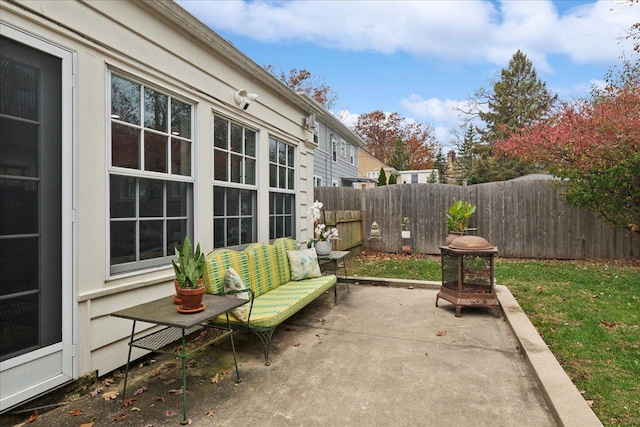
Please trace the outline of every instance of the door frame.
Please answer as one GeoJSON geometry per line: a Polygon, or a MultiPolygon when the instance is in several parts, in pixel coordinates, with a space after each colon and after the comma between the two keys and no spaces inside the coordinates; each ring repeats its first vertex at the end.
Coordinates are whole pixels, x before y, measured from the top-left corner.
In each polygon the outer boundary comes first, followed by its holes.
{"type": "Polygon", "coordinates": [[[49,378],[42,378],[10,395],[0,397],[0,413],[72,380],[77,378],[76,338],[77,330],[76,322],[78,309],[75,296],[76,292],[76,215],[76,174],[75,119],[76,91],[75,86],[77,63],[75,52],[35,34],[28,32],[0,19],[0,35],[60,59],[61,63],[61,151],[61,196],[62,288],[62,337],[61,342],[0,362],[0,375],[14,375],[15,371],[28,364],[41,368],[45,368],[52,363],[60,364],[49,378]],[[60,353],[60,359],[54,356],[60,353]]]}

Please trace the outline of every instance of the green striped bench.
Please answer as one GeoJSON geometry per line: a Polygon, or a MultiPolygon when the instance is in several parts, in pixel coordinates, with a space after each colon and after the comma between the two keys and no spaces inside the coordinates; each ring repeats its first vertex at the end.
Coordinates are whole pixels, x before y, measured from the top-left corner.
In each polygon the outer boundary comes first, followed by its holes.
{"type": "MultiPolygon", "coordinates": [[[[242,251],[223,249],[214,250],[206,256],[206,269],[204,279],[207,293],[219,295],[224,295],[224,275],[231,266],[239,274],[245,285],[250,287],[251,291],[249,316],[246,322],[241,321],[230,315],[229,317],[232,329],[253,332],[259,337],[263,345],[265,364],[270,366],[269,345],[276,327],[321,295],[333,287],[334,291],[334,303],[337,303],[336,275],[329,275],[292,282],[287,251],[298,250],[297,242],[291,239],[283,238],[275,240],[273,244],[253,243],[242,251]]],[[[210,322],[227,326],[227,317],[223,314],[210,322]]]]}

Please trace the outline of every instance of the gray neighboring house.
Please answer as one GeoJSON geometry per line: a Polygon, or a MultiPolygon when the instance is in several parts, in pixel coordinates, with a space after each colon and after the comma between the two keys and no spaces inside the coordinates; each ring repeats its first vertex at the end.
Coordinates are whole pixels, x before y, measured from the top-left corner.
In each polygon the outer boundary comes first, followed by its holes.
{"type": "Polygon", "coordinates": [[[352,130],[329,111],[304,92],[298,94],[309,103],[323,110],[312,118],[306,120],[306,126],[314,131],[314,142],[318,145],[314,153],[314,163],[313,176],[314,186],[359,187],[358,183],[372,181],[368,178],[359,176],[358,169],[358,149],[366,146],[365,142],[352,130]]]}

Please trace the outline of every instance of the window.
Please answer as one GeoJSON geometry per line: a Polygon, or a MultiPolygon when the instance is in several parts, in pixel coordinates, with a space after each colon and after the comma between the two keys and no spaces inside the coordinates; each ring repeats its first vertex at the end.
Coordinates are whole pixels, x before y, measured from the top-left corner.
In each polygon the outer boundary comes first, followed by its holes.
{"type": "Polygon", "coordinates": [[[332,138],[331,137],[330,144],[331,142],[332,152],[332,159],[335,163],[337,160],[337,145],[336,141],[332,138]]]}
{"type": "Polygon", "coordinates": [[[319,142],[319,129],[317,125],[316,125],[313,130],[314,136],[313,135],[314,143],[318,144],[319,142]]]}
{"type": "Polygon", "coordinates": [[[418,183],[418,174],[416,173],[412,173],[411,176],[411,183],[418,183]]]}
{"type": "Polygon", "coordinates": [[[341,157],[346,158],[346,145],[345,141],[341,141],[340,144],[340,151],[341,157]]]}
{"type": "Polygon", "coordinates": [[[314,181],[314,187],[321,187],[322,185],[322,177],[320,176],[314,175],[313,179],[314,181]]]}
{"type": "Polygon", "coordinates": [[[281,237],[294,237],[295,199],[295,189],[294,185],[295,181],[295,167],[294,163],[295,155],[295,147],[292,146],[273,138],[269,138],[269,184],[270,188],[269,199],[269,212],[270,228],[269,233],[270,239],[275,239],[281,237]]]}
{"type": "Polygon", "coordinates": [[[110,210],[110,270],[112,274],[143,269],[167,264],[185,235],[193,233],[193,187],[192,166],[193,140],[192,136],[193,120],[193,106],[147,85],[112,74],[111,79],[111,107],[110,118],[111,144],[111,165],[109,170],[110,210]]]}
{"type": "Polygon", "coordinates": [[[371,179],[378,179],[379,177],[379,171],[370,171],[368,172],[367,173],[367,177],[371,179]]]}
{"type": "Polygon", "coordinates": [[[244,245],[256,241],[256,196],[257,192],[256,179],[256,152],[257,132],[232,121],[216,116],[214,120],[214,196],[213,200],[214,248],[244,245]]]}
{"type": "Polygon", "coordinates": [[[351,165],[355,165],[355,147],[351,146],[350,147],[350,157],[349,161],[351,165]]]}

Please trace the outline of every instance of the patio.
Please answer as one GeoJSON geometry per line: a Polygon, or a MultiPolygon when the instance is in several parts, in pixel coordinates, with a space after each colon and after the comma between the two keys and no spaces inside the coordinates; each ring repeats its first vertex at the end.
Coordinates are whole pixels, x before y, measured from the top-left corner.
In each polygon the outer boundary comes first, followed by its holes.
{"type": "MultiPolygon", "coordinates": [[[[415,425],[444,426],[475,425],[510,426],[601,425],[568,378],[546,347],[539,349],[538,336],[506,288],[499,286],[499,295],[506,318],[496,317],[492,308],[463,308],[461,318],[456,318],[454,305],[441,301],[440,308],[434,307],[437,288],[432,282],[386,282],[391,286],[351,285],[349,294],[344,284],[339,284],[339,304],[334,306],[332,292],[320,298],[280,327],[272,339],[272,366],[264,366],[259,340],[251,334],[235,334],[242,384],[234,384],[235,374],[229,364],[230,343],[208,349],[190,365],[188,390],[189,416],[195,425],[232,425],[291,426],[352,425],[362,426],[415,425]]],[[[180,425],[179,364],[164,356],[131,371],[129,396],[135,399],[127,409],[121,406],[121,396],[107,402],[102,395],[107,391],[121,391],[120,380],[93,396],[88,394],[61,407],[44,413],[29,425],[78,425],[94,420],[98,426],[120,419],[114,425],[156,426],[180,425]],[[146,388],[139,395],[130,394],[139,387],[146,388]],[[77,409],[82,412],[75,416],[69,413],[77,409]]]]}

